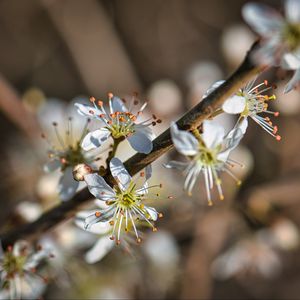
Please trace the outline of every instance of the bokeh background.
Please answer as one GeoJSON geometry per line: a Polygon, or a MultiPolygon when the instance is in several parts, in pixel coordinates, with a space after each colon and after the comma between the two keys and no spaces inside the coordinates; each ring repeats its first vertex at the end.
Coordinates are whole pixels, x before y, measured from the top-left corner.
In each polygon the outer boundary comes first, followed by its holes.
{"type": "MultiPolygon", "coordinates": [[[[155,128],[157,134],[199,101],[206,90],[214,81],[225,78],[238,66],[256,37],[242,21],[240,10],[245,1],[235,0],[186,1],[182,0],[80,0],[0,0],[0,136],[2,143],[0,149],[0,220],[1,232],[35,219],[45,210],[59,203],[56,191],[58,174],[44,175],[42,168],[47,159],[46,147],[40,136],[41,132],[51,130],[51,121],[57,121],[63,126],[73,100],[92,96],[105,99],[108,92],[124,97],[139,92],[139,99],[148,99],[150,110],[162,118],[163,123],[155,128]]],[[[299,237],[300,215],[300,158],[299,154],[300,108],[300,94],[295,91],[283,96],[283,86],[290,75],[275,69],[261,76],[278,85],[273,108],[282,112],[276,121],[283,140],[279,143],[252,123],[241,145],[233,153],[231,157],[245,164],[243,168],[235,168],[234,173],[244,181],[239,188],[231,178],[224,176],[225,201],[215,201],[214,207],[208,207],[203,185],[197,185],[193,196],[188,198],[182,190],[183,180],[180,174],[163,168],[161,164],[178,156],[174,150],[154,164],[154,182],[163,182],[166,195],[172,194],[174,199],[162,200],[155,204],[165,215],[158,223],[159,231],[155,233],[145,232],[142,246],[133,246],[131,250],[116,247],[99,262],[92,265],[86,263],[83,256],[98,238],[77,228],[70,220],[41,237],[53,247],[56,257],[52,262],[49,286],[44,295],[44,299],[106,299],[110,298],[161,299],[299,299],[300,259],[299,237]]],[[[235,118],[220,116],[219,121],[229,130],[234,124],[235,118]]],[[[126,144],[117,155],[124,160],[133,153],[126,144]]],[[[280,1],[263,1],[276,6],[280,8],[280,1]]]]}

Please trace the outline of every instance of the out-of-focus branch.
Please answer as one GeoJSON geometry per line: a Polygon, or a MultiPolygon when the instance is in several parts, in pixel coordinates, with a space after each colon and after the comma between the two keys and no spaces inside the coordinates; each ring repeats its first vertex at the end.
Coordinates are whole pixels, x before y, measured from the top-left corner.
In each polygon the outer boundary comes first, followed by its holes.
{"type": "Polygon", "coordinates": [[[30,112],[26,110],[17,93],[14,89],[4,77],[0,73],[0,109],[5,115],[9,119],[28,136],[31,138],[37,137],[38,133],[40,135],[39,126],[34,116],[30,114],[30,112]]]}
{"type": "MultiPolygon", "coordinates": [[[[255,48],[255,44],[247,54],[245,59],[239,68],[219,87],[187,113],[177,122],[180,129],[191,130],[198,127],[206,119],[217,109],[222,105],[222,103],[238,89],[247,83],[252,77],[260,72],[261,68],[254,66],[250,58],[251,51],[255,48]]],[[[10,232],[1,235],[0,238],[4,246],[12,244],[19,239],[32,239],[37,238],[39,234],[74,216],[81,204],[85,203],[92,197],[86,188],[74,196],[74,198],[65,203],[55,207],[42,215],[40,218],[32,223],[27,224],[10,232]]],[[[125,166],[131,175],[135,174],[164,154],[173,147],[169,128],[153,141],[153,149],[150,154],[136,154],[125,162],[125,166]]],[[[108,175],[104,178],[108,183],[112,185],[114,180],[108,175]]]]}

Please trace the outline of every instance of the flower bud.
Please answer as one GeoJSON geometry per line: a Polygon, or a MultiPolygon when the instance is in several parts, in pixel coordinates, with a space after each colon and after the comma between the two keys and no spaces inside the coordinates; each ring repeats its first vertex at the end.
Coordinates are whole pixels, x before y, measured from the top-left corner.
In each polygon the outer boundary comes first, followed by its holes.
{"type": "Polygon", "coordinates": [[[89,165],[85,164],[77,164],[73,169],[73,176],[76,181],[83,181],[85,175],[93,173],[93,171],[91,167],[89,165]]]}

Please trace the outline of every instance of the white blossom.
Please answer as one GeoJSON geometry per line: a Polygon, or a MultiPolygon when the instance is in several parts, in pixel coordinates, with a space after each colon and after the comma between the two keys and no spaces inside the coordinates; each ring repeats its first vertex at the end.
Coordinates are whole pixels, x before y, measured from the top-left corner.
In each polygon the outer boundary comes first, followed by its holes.
{"type": "MultiPolygon", "coordinates": [[[[248,126],[248,118],[250,118],[254,121],[260,126],[268,133],[279,141],[281,140],[281,136],[278,133],[278,127],[272,123],[269,117],[264,117],[260,114],[265,114],[272,115],[276,117],[279,116],[279,112],[275,112],[268,109],[269,102],[276,99],[275,95],[267,96],[269,95],[264,94],[273,87],[269,86],[267,80],[254,86],[256,79],[254,79],[232,96],[226,100],[222,106],[223,112],[230,114],[235,114],[239,115],[238,121],[236,126],[240,128],[244,135],[248,126]]],[[[206,96],[223,83],[225,81],[219,81],[214,83],[211,88],[207,91],[206,96]]]]}
{"type": "Polygon", "coordinates": [[[62,174],[59,181],[58,188],[58,192],[61,200],[64,201],[68,200],[77,192],[80,183],[73,178],[73,168],[80,164],[91,164],[97,160],[95,152],[84,150],[81,144],[82,141],[87,132],[89,120],[87,120],[83,126],[80,138],[74,138],[75,134],[73,133],[72,122],[72,118],[69,118],[66,130],[60,130],[57,122],[53,122],[54,131],[56,137],[56,141],[50,141],[44,133],[42,136],[47,142],[49,147],[48,153],[49,161],[44,167],[44,171],[48,173],[56,170],[60,170],[62,174]]]}
{"type": "MultiPolygon", "coordinates": [[[[137,224],[141,221],[151,227],[153,231],[157,230],[153,223],[162,215],[157,212],[155,208],[147,206],[143,203],[147,200],[155,200],[160,195],[157,193],[153,194],[149,192],[153,188],[158,188],[162,185],[158,185],[148,186],[148,180],[151,176],[151,170],[148,166],[145,172],[141,172],[140,176],[143,180],[143,185],[138,188],[138,182],[131,177],[120,160],[114,157],[110,162],[110,171],[117,183],[113,188],[108,185],[102,177],[97,174],[87,174],[84,178],[89,190],[98,200],[96,203],[99,208],[90,212],[84,221],[84,228],[88,230],[97,230],[92,227],[103,225],[96,225],[99,223],[109,223],[111,228],[110,231],[110,239],[115,241],[119,245],[121,241],[121,233],[128,232],[133,229],[137,242],[141,243],[141,238],[137,229],[137,224]]],[[[108,242],[99,241],[99,245],[108,244],[108,242]]]]}
{"type": "Polygon", "coordinates": [[[168,168],[175,168],[183,171],[185,175],[184,189],[186,189],[190,195],[198,177],[202,174],[204,177],[206,191],[209,205],[212,205],[211,191],[215,184],[219,194],[220,200],[224,199],[219,173],[223,171],[227,173],[231,176],[240,184],[240,182],[230,170],[233,165],[238,163],[228,158],[230,151],[236,147],[240,141],[243,135],[240,128],[236,128],[229,132],[226,136],[223,127],[213,121],[203,121],[203,134],[198,139],[190,132],[179,130],[175,122],[171,126],[171,132],[172,140],[177,151],[188,158],[188,162],[172,161],[165,165],[168,168]]]}
{"type": "Polygon", "coordinates": [[[285,92],[288,92],[299,85],[300,77],[300,1],[296,0],[285,0],[285,18],[274,9],[266,5],[257,3],[248,3],[243,7],[242,12],[243,16],[246,21],[262,38],[261,47],[255,52],[253,57],[256,62],[265,65],[271,65],[280,66],[285,69],[295,71],[294,75],[285,88],[285,92]]]}
{"type": "Polygon", "coordinates": [[[41,296],[47,284],[47,278],[40,275],[37,271],[37,267],[45,260],[52,256],[49,249],[38,248],[36,252],[30,247],[28,243],[24,241],[20,241],[15,243],[13,247],[9,246],[5,252],[1,246],[0,253],[0,282],[1,284],[0,299],[35,299],[41,296]]]}
{"type": "Polygon", "coordinates": [[[86,105],[78,103],[74,104],[78,108],[78,113],[89,118],[98,120],[102,126],[101,128],[88,133],[84,138],[82,142],[82,148],[85,150],[89,150],[97,148],[103,145],[103,144],[110,136],[114,139],[127,139],[133,149],[138,152],[147,154],[151,152],[153,147],[152,142],[154,135],[150,127],[150,126],[162,121],[155,118],[136,123],[140,118],[147,104],[147,102],[143,104],[141,108],[135,113],[133,111],[133,106],[137,105],[138,101],[135,99],[132,100],[129,110],[121,99],[109,93],[109,110],[105,110],[103,102],[92,97],[90,99],[93,104],[93,106],[86,105]]]}

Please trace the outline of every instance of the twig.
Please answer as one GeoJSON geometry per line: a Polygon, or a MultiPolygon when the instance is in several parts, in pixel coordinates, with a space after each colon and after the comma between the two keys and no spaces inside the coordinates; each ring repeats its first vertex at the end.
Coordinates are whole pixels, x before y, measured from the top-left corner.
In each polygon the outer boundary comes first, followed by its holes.
{"type": "MultiPolygon", "coordinates": [[[[250,54],[256,46],[255,43],[248,53],[245,59],[239,68],[219,87],[187,113],[177,122],[179,128],[187,130],[192,130],[196,128],[222,105],[222,103],[238,89],[246,84],[254,75],[259,73],[262,69],[253,65],[250,59],[250,54]]],[[[35,239],[42,233],[52,228],[61,222],[65,221],[74,216],[82,204],[90,200],[91,196],[86,188],[78,193],[69,201],[61,204],[46,212],[38,219],[32,223],[26,224],[21,227],[4,234],[0,235],[0,239],[4,247],[12,244],[19,239],[35,239]]],[[[139,153],[134,155],[125,162],[125,166],[132,176],[173,148],[169,128],[153,141],[153,151],[148,155],[139,153]]],[[[109,184],[113,185],[113,180],[108,174],[104,178],[109,184]]]]}

